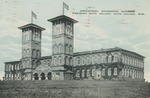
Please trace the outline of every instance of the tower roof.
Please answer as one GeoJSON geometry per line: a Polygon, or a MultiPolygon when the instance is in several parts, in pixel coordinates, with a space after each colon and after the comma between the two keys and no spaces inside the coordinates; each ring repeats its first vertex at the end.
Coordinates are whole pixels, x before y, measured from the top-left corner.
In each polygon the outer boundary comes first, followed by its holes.
{"type": "Polygon", "coordinates": [[[55,17],[51,19],[48,19],[49,22],[51,22],[61,19],[66,19],[72,21],[72,22],[77,23],[79,21],[75,20],[74,19],[64,15],[60,15],[60,16],[55,17]]]}
{"type": "Polygon", "coordinates": [[[25,26],[17,27],[22,30],[22,29],[30,27],[38,28],[39,29],[44,30],[46,29],[42,27],[32,23],[28,23],[30,24],[23,25],[25,26]]]}

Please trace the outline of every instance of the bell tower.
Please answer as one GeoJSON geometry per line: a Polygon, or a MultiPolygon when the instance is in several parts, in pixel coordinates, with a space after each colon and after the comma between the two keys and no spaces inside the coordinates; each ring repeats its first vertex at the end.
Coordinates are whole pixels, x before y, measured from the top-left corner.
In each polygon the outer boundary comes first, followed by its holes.
{"type": "Polygon", "coordinates": [[[63,15],[47,20],[50,22],[52,22],[52,58],[53,64],[52,68],[53,72],[53,80],[67,80],[72,78],[72,74],[73,58],[74,36],[74,23],[75,23],[79,22],[67,16],[63,15]]]}
{"type": "Polygon", "coordinates": [[[36,68],[37,66],[37,59],[41,57],[41,45],[42,31],[45,30],[45,29],[35,24],[31,23],[20,27],[18,28],[22,30],[22,58],[21,60],[22,64],[21,68],[22,72],[21,71],[22,75],[22,80],[32,80],[32,70],[36,68]]]}

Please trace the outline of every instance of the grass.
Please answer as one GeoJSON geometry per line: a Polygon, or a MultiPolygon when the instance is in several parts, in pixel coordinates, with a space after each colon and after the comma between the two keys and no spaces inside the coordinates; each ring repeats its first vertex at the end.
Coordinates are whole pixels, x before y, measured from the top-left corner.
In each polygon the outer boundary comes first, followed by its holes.
{"type": "Polygon", "coordinates": [[[149,98],[150,96],[150,85],[149,83],[141,82],[114,81],[104,81],[84,80],[74,81],[76,80],[70,81],[51,81],[46,80],[42,81],[8,81],[0,82],[0,98],[149,98]]]}

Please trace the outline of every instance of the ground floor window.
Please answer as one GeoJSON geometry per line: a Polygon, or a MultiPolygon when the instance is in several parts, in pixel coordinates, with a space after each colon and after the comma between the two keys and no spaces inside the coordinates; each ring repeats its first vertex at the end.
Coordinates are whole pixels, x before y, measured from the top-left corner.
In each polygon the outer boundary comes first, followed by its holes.
{"type": "Polygon", "coordinates": [[[37,73],[35,73],[34,76],[34,80],[39,80],[39,78],[37,73]]]}
{"type": "Polygon", "coordinates": [[[51,80],[52,78],[52,73],[50,71],[47,75],[48,80],[51,80]]]}
{"type": "Polygon", "coordinates": [[[41,73],[41,80],[45,80],[45,74],[43,73],[41,73]]]}

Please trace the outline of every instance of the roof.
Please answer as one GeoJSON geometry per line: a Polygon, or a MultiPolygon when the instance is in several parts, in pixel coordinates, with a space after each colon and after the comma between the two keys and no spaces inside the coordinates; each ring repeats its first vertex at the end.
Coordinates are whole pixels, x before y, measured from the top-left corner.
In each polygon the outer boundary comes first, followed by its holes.
{"type": "Polygon", "coordinates": [[[38,70],[42,71],[47,70],[51,70],[51,69],[48,65],[44,64],[42,64],[38,66],[35,70],[35,71],[38,70]]]}
{"type": "Polygon", "coordinates": [[[40,74],[44,72],[46,74],[47,74],[52,71],[51,67],[47,65],[43,64],[39,65],[34,71],[33,69],[33,74],[37,73],[40,74]]]}
{"type": "Polygon", "coordinates": [[[145,57],[135,52],[134,52],[127,50],[117,47],[113,48],[103,49],[90,51],[78,52],[74,53],[74,56],[87,54],[100,53],[106,52],[117,51],[124,51],[135,54],[144,58],[145,58],[145,57]]]}
{"type": "Polygon", "coordinates": [[[73,72],[69,70],[64,73],[73,73],[73,72]]]}
{"type": "Polygon", "coordinates": [[[3,62],[6,63],[18,63],[22,61],[9,61],[7,62],[3,62]]]}
{"type": "Polygon", "coordinates": [[[44,30],[46,29],[42,27],[32,23],[28,23],[30,24],[23,25],[25,26],[17,27],[22,30],[23,29],[28,27],[32,27],[37,28],[43,30],[44,30]]]}
{"type": "Polygon", "coordinates": [[[48,59],[52,59],[52,56],[44,56],[38,59],[41,59],[39,60],[48,59]]]}
{"type": "Polygon", "coordinates": [[[54,66],[53,65],[52,70],[65,70],[67,69],[62,66],[54,66]]]}
{"type": "Polygon", "coordinates": [[[74,19],[64,15],[60,15],[60,16],[55,17],[51,19],[48,19],[49,22],[51,22],[61,19],[66,19],[72,21],[72,22],[77,23],[79,21],[75,20],[74,19]]]}
{"type": "Polygon", "coordinates": [[[23,72],[28,73],[32,72],[32,70],[31,69],[27,69],[23,72]]]}

